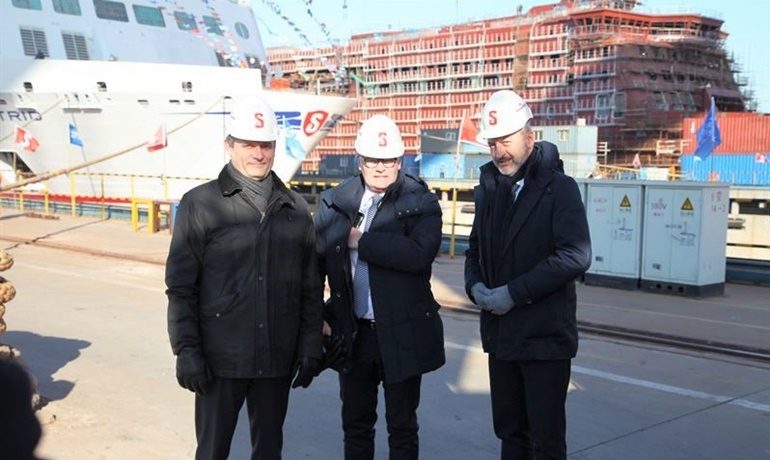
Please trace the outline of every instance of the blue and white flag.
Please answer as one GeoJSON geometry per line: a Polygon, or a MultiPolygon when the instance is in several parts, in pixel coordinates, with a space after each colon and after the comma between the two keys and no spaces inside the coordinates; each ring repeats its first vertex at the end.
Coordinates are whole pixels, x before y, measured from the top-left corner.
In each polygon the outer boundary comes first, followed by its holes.
{"type": "Polygon", "coordinates": [[[77,130],[76,126],[70,123],[68,131],[69,133],[69,142],[70,144],[82,147],[84,146],[82,139],[79,136],[78,130],[77,130]]]}
{"type": "Polygon", "coordinates": [[[702,125],[698,130],[696,134],[697,146],[694,154],[696,160],[704,160],[713,152],[715,148],[721,144],[721,137],[717,121],[716,107],[712,96],[710,109],[702,125]]]}

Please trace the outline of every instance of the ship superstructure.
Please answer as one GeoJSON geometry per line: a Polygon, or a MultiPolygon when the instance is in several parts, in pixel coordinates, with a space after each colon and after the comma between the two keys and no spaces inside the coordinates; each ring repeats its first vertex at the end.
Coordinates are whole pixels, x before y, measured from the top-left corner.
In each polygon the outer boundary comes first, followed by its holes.
{"type": "Polygon", "coordinates": [[[55,177],[44,184],[51,193],[114,197],[177,198],[192,186],[215,176],[228,159],[224,149],[225,119],[235,98],[261,94],[277,113],[281,130],[274,169],[284,181],[289,181],[307,154],[328,134],[355,104],[354,98],[313,94],[307,91],[270,91],[263,88],[270,83],[266,55],[249,2],[222,0],[113,1],[109,0],[3,0],[0,5],[3,26],[0,30],[0,188],[16,181],[18,173],[44,175],[53,171],[80,171],[80,175],[55,177]],[[147,152],[148,140],[163,132],[167,146],[155,152],[147,152]],[[37,149],[19,141],[20,131],[35,139],[37,149]]]}
{"type": "Polygon", "coordinates": [[[708,109],[712,96],[720,111],[745,111],[746,102],[732,62],[725,50],[721,20],[697,14],[647,14],[634,11],[638,1],[583,1],[563,0],[559,3],[539,6],[513,16],[423,30],[355,35],[345,46],[314,49],[278,48],[268,50],[269,64],[282,67],[284,77],[297,83],[357,94],[359,102],[347,121],[322,143],[302,168],[312,172],[324,156],[351,154],[358,123],[375,113],[386,113],[396,120],[405,136],[407,155],[420,152],[420,133],[425,130],[457,128],[466,112],[476,124],[483,104],[495,90],[512,89],[522,94],[532,107],[537,125],[594,125],[599,127],[598,155],[613,164],[629,164],[637,153],[665,164],[681,153],[682,119],[708,109]]]}

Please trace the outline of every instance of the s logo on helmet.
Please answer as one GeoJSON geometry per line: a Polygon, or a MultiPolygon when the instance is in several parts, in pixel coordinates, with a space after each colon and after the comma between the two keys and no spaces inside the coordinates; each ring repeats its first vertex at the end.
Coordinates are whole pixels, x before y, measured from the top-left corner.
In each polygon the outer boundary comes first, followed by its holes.
{"type": "Polygon", "coordinates": [[[497,111],[495,110],[491,110],[488,114],[488,123],[491,127],[492,126],[496,125],[498,121],[497,116],[497,111]]]}
{"type": "Polygon", "coordinates": [[[260,112],[255,112],[254,115],[255,124],[255,128],[263,128],[265,124],[264,121],[264,114],[260,112]]]}
{"type": "Polygon", "coordinates": [[[379,139],[378,146],[382,147],[386,147],[388,146],[388,142],[387,133],[385,132],[380,132],[379,135],[379,139]]]}
{"type": "Polygon", "coordinates": [[[311,136],[320,130],[323,126],[327,119],[329,115],[326,111],[312,111],[307,113],[304,120],[302,127],[303,131],[307,136],[311,136]]]}

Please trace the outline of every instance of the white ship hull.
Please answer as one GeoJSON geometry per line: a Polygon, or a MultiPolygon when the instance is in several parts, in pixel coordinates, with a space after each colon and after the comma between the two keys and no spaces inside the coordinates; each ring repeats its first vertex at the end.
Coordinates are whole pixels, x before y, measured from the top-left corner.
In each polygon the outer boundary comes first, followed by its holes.
{"type": "Polygon", "coordinates": [[[266,99],[278,116],[282,131],[276,150],[274,169],[284,182],[291,179],[306,156],[353,107],[355,99],[299,92],[264,90],[270,79],[266,54],[248,0],[181,0],[160,4],[152,0],[73,2],[12,2],[3,0],[0,5],[4,28],[0,28],[0,190],[9,190],[17,180],[18,169],[40,176],[59,171],[60,175],[27,187],[60,195],[86,197],[176,199],[196,184],[215,177],[228,159],[224,149],[225,118],[235,99],[256,94],[266,99]],[[162,125],[168,132],[166,148],[149,153],[146,143],[162,125]],[[16,126],[24,128],[40,145],[34,153],[16,142],[16,126]],[[83,147],[71,143],[68,126],[76,127],[83,147]]]}
{"type": "MultiPolygon", "coordinates": [[[[225,117],[234,99],[247,94],[260,94],[278,114],[284,134],[278,144],[274,170],[285,181],[291,180],[302,160],[356,103],[351,99],[278,91],[263,91],[259,86],[259,71],[242,69],[110,62],[83,62],[43,60],[34,62],[34,67],[23,81],[33,81],[33,92],[12,92],[0,87],[0,99],[7,103],[0,106],[0,151],[15,153],[34,175],[68,169],[114,154],[118,156],[79,170],[71,177],[65,174],[48,180],[37,188],[44,187],[53,194],[101,197],[177,199],[193,186],[214,177],[229,159],[224,151],[225,117]],[[34,153],[15,145],[14,130],[17,125],[27,130],[41,145],[34,153]],[[146,147],[148,141],[163,123],[167,131],[168,147],[150,153],[146,147]],[[71,145],[68,130],[70,124],[77,127],[83,147],[71,145]],[[57,76],[66,75],[49,88],[33,75],[57,76]],[[193,82],[192,92],[171,91],[171,86],[181,87],[183,81],[193,82]],[[212,79],[221,90],[198,88],[198,82],[212,79]],[[96,82],[104,82],[108,89],[103,92],[95,91],[96,82]],[[73,79],[73,75],[83,83],[61,84],[61,79],[73,79]],[[172,83],[165,85],[155,76],[160,72],[172,83]],[[123,84],[137,89],[121,91],[123,84]],[[139,84],[138,80],[148,80],[146,84],[139,84]]],[[[15,181],[11,156],[6,154],[1,188],[15,181]]]]}

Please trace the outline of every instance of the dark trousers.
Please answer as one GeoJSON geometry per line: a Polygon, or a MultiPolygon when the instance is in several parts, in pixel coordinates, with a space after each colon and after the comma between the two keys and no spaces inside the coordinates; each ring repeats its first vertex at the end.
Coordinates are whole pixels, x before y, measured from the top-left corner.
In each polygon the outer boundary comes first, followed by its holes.
{"type": "Polygon", "coordinates": [[[287,411],[290,382],[290,376],[285,378],[239,379],[215,378],[212,386],[207,394],[203,396],[196,395],[195,404],[195,418],[197,442],[196,460],[227,460],[232,440],[240,410],[245,399],[249,418],[252,449],[251,460],[280,460],[283,441],[283,425],[287,411]]]}
{"type": "Polygon", "coordinates": [[[500,361],[489,355],[489,372],[494,429],[497,436],[502,441],[501,460],[566,459],[566,420],[565,405],[571,370],[571,360],[537,361],[500,361]]]}
{"type": "Polygon", "coordinates": [[[383,382],[390,460],[417,460],[419,451],[417,412],[420,396],[421,376],[413,377],[401,382],[391,383],[384,383],[384,372],[375,330],[362,322],[354,345],[352,370],[348,373],[340,373],[340,393],[342,401],[342,419],[344,435],[344,448],[345,460],[372,460],[374,456],[375,424],[377,419],[378,385],[383,382]]]}

